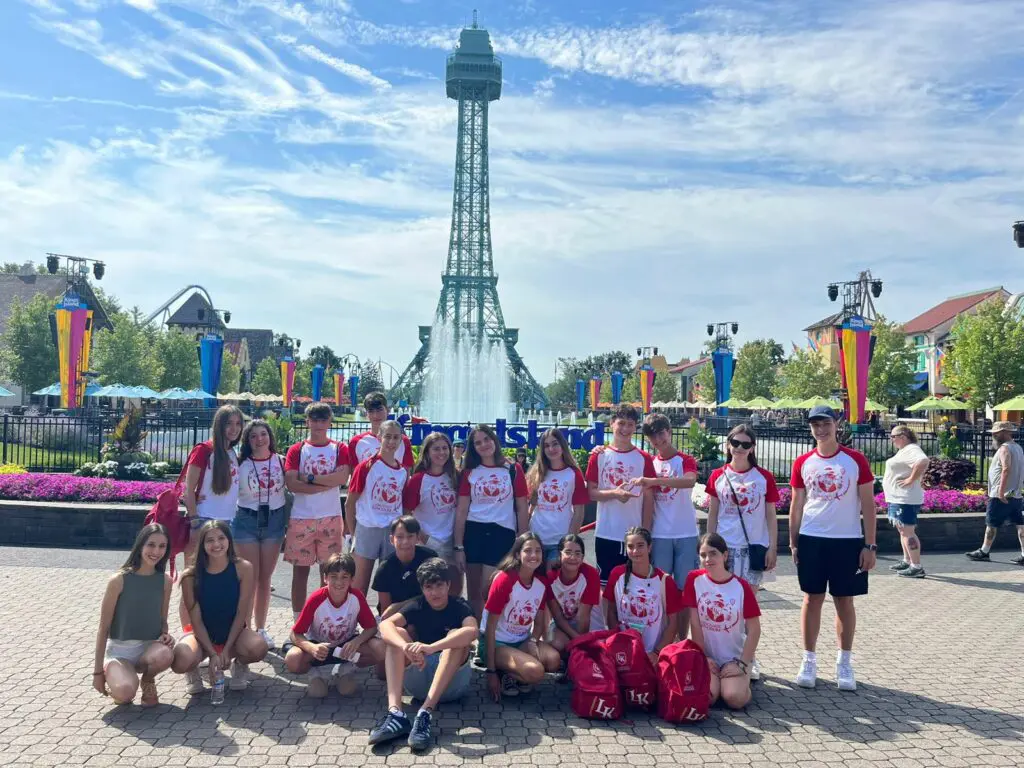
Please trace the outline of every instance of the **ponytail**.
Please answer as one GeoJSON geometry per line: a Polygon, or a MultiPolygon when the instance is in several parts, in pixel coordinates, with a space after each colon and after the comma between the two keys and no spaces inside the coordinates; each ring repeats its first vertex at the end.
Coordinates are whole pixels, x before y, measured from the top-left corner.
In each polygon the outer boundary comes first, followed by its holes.
{"type": "MultiPolygon", "coordinates": [[[[650,532],[646,529],[635,525],[627,530],[623,542],[624,548],[628,539],[632,536],[641,536],[645,541],[650,550],[652,543],[652,537],[650,532]]],[[[629,580],[632,574],[632,560],[627,557],[625,565],[625,572],[623,586],[623,593],[628,589],[629,580]]]]}

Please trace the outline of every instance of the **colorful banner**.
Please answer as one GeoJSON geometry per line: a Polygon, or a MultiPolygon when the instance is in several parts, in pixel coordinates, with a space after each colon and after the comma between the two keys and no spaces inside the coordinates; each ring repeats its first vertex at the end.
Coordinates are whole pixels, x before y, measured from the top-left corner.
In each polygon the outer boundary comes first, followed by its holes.
{"type": "Polygon", "coordinates": [[[337,368],[334,373],[335,397],[337,407],[342,407],[344,396],[343,398],[344,392],[345,374],[343,368],[337,368]]]}
{"type": "Polygon", "coordinates": [[[847,319],[838,329],[837,337],[840,343],[840,360],[841,384],[845,394],[844,405],[847,421],[851,424],[861,423],[865,415],[865,402],[867,398],[868,374],[873,350],[872,327],[862,316],[854,315],[847,319]]]}
{"type": "Polygon", "coordinates": [[[653,388],[656,374],[653,368],[649,365],[643,365],[639,372],[639,386],[642,409],[644,413],[649,413],[651,409],[651,405],[653,394],[653,388]]]}
{"type": "Polygon", "coordinates": [[[595,376],[590,379],[589,386],[589,392],[591,409],[596,411],[600,400],[600,395],[602,384],[602,380],[600,376],[595,376]]]}
{"type": "Polygon", "coordinates": [[[622,392],[624,381],[624,375],[618,371],[613,371],[610,376],[612,396],[612,404],[617,405],[621,402],[622,392]]]}
{"type": "Polygon", "coordinates": [[[325,367],[321,364],[316,364],[311,371],[311,391],[313,403],[322,401],[322,393],[325,374],[325,367]]]}
{"type": "MultiPolygon", "coordinates": [[[[729,399],[734,371],[734,358],[731,350],[721,346],[712,353],[712,359],[715,382],[715,403],[720,403],[729,399]]],[[[724,416],[728,415],[728,408],[717,408],[718,415],[724,416]]]]}
{"type": "Polygon", "coordinates": [[[85,392],[89,383],[84,374],[89,371],[89,367],[91,347],[91,340],[93,329],[93,320],[94,314],[93,310],[88,310],[85,330],[83,335],[82,348],[80,356],[78,368],[82,375],[79,377],[78,388],[78,403],[84,403],[85,392]]]}
{"type": "Polygon", "coordinates": [[[582,379],[577,379],[576,384],[576,411],[579,412],[583,411],[585,402],[586,388],[586,382],[582,379]]]}
{"type": "Polygon", "coordinates": [[[290,408],[292,404],[296,363],[292,358],[288,357],[282,359],[280,364],[281,372],[282,391],[283,407],[290,408]]]}
{"type": "Polygon", "coordinates": [[[349,379],[350,395],[351,403],[354,410],[358,401],[358,391],[360,379],[360,375],[354,374],[349,379]]]}
{"type": "MultiPolygon", "coordinates": [[[[203,391],[215,395],[218,391],[223,358],[224,346],[222,337],[216,334],[207,334],[200,339],[198,351],[201,371],[201,387],[203,391]]],[[[216,408],[219,401],[215,398],[205,398],[205,405],[209,408],[216,408]]]]}
{"type": "Polygon", "coordinates": [[[83,363],[83,357],[87,360],[88,354],[83,355],[83,345],[86,340],[88,328],[92,314],[74,291],[70,288],[55,307],[54,314],[56,328],[61,392],[61,408],[72,409],[81,406],[85,383],[83,373],[86,369],[83,363]]]}

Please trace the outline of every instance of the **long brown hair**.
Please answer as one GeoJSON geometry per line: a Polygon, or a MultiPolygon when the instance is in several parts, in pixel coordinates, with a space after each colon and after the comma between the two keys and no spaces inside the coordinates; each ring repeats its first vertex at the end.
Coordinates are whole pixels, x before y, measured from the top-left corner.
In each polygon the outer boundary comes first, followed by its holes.
{"type": "Polygon", "coordinates": [[[211,430],[214,456],[212,482],[211,486],[214,494],[221,495],[227,493],[232,484],[231,473],[231,462],[229,453],[239,441],[241,437],[229,442],[226,436],[227,426],[232,416],[237,415],[240,421],[240,425],[244,426],[244,414],[237,406],[227,405],[219,407],[214,416],[211,430]]]}
{"type": "Polygon", "coordinates": [[[563,461],[566,467],[578,470],[579,468],[563,432],[560,428],[554,427],[546,430],[540,437],[538,451],[538,458],[525,474],[530,492],[530,502],[535,504],[537,490],[552,467],[545,451],[545,444],[548,438],[555,438],[561,446],[563,461]]]}
{"type": "MultiPolygon", "coordinates": [[[[495,575],[499,572],[518,573],[522,568],[522,551],[527,542],[532,541],[536,541],[543,552],[543,544],[539,536],[530,530],[517,537],[510,551],[499,563],[495,571],[495,575]]],[[[538,571],[543,572],[545,565],[544,560],[542,556],[541,562],[534,574],[535,576],[538,571]]]]}
{"type": "Polygon", "coordinates": [[[738,435],[745,435],[753,444],[748,454],[748,460],[752,468],[758,466],[756,454],[756,449],[757,437],[752,427],[744,423],[736,426],[729,432],[726,441],[726,459],[727,463],[732,463],[732,452],[728,440],[738,435]]]}
{"type": "Polygon", "coordinates": [[[448,435],[442,432],[432,432],[426,436],[421,445],[419,459],[413,470],[413,474],[421,472],[429,474],[430,470],[430,463],[429,452],[434,443],[444,442],[448,449],[448,457],[441,472],[449,478],[453,490],[457,490],[458,486],[457,472],[454,459],[453,445],[448,435]]]}
{"type": "Polygon", "coordinates": [[[273,455],[277,453],[276,443],[273,429],[270,426],[265,420],[257,418],[250,421],[244,426],[240,439],[239,460],[239,464],[252,457],[252,449],[249,441],[252,432],[255,428],[262,427],[266,430],[269,436],[269,446],[270,454],[273,455]]]}
{"type": "Polygon", "coordinates": [[[182,573],[182,580],[189,577],[194,578],[195,590],[197,596],[201,579],[207,570],[207,556],[205,550],[205,538],[214,530],[220,530],[228,539],[227,559],[229,563],[234,563],[238,560],[229,524],[225,521],[213,519],[203,525],[198,536],[194,553],[190,565],[182,573]]]}
{"type": "Polygon", "coordinates": [[[493,427],[485,424],[479,424],[470,431],[466,443],[466,453],[464,457],[464,470],[469,471],[482,465],[483,461],[475,446],[475,436],[481,431],[493,440],[495,447],[495,456],[496,466],[505,466],[509,461],[504,455],[502,443],[493,427]]]}
{"type": "Polygon", "coordinates": [[[168,544],[163,557],[155,566],[155,571],[163,573],[170,555],[170,541],[166,528],[160,524],[154,523],[145,526],[140,530],[125,562],[120,569],[121,573],[137,572],[141,566],[142,551],[151,536],[156,535],[163,535],[168,544]]]}

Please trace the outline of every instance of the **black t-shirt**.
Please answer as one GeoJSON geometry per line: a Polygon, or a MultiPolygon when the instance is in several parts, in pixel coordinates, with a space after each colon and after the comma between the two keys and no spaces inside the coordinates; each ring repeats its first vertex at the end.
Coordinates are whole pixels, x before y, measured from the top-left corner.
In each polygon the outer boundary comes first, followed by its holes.
{"type": "Polygon", "coordinates": [[[402,563],[396,554],[391,555],[380,565],[373,579],[372,587],[375,591],[388,593],[393,603],[402,602],[421,594],[418,580],[416,576],[416,569],[426,560],[437,556],[436,552],[429,548],[417,545],[413,559],[408,563],[402,563]]]}
{"type": "Polygon", "coordinates": [[[449,596],[446,607],[441,610],[435,610],[430,605],[423,595],[407,605],[400,612],[409,627],[414,628],[416,640],[429,645],[442,639],[450,632],[461,627],[465,619],[473,615],[471,605],[463,598],[449,596]]]}

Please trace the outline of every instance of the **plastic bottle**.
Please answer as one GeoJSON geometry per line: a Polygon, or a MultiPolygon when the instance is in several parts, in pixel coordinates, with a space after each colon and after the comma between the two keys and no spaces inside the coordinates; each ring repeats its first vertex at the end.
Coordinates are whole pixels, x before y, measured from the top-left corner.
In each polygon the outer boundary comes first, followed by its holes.
{"type": "Polygon", "coordinates": [[[223,703],[225,699],[225,677],[222,669],[218,671],[211,689],[211,705],[219,705],[223,703]]]}

